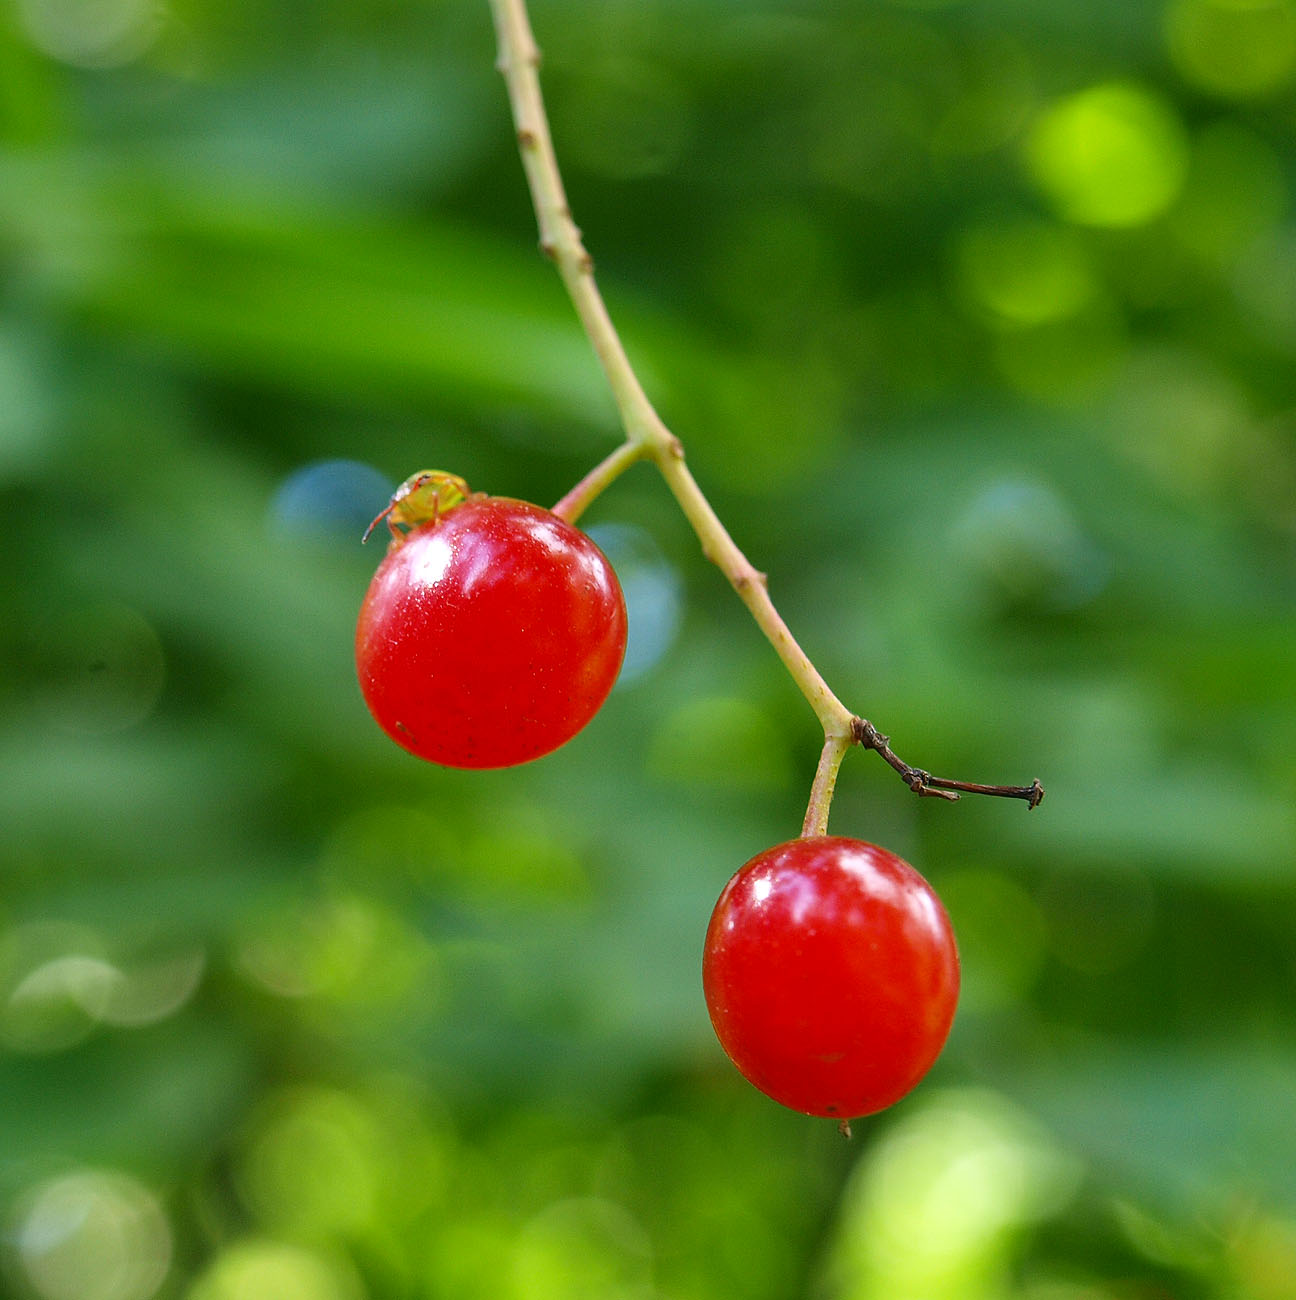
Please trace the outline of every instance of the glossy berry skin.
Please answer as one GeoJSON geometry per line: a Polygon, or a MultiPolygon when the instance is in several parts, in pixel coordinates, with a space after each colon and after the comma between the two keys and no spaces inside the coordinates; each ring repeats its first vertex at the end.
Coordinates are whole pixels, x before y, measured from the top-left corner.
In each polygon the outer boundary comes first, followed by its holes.
{"type": "Polygon", "coordinates": [[[551,752],[578,733],[599,709],[616,680],[624,654],[627,627],[623,594],[610,564],[589,537],[545,509],[520,501],[476,494],[395,539],[375,575],[362,604],[356,630],[356,663],[361,689],[372,715],[392,739],[419,758],[459,768],[496,768],[525,762],[551,752]]]}
{"type": "Polygon", "coordinates": [[[855,839],[823,836],[797,839],[759,853],[733,876],[717,901],[706,936],[703,966],[704,990],[713,1025],[725,1052],[750,1082],[773,1099],[799,1112],[844,1120],[876,1112],[906,1095],[930,1069],[946,1041],[954,1016],[959,986],[959,962],[950,923],[938,897],[919,873],[890,851],[855,839]]]}

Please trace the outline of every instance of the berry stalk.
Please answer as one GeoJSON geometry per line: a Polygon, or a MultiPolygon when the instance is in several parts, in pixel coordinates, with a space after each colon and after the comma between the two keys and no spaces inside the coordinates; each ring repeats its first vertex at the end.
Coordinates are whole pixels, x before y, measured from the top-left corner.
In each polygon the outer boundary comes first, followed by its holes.
{"type": "Polygon", "coordinates": [[[649,447],[644,443],[627,440],[584,476],[553,508],[553,513],[573,525],[590,503],[609,485],[632,465],[650,454],[649,447]]]}

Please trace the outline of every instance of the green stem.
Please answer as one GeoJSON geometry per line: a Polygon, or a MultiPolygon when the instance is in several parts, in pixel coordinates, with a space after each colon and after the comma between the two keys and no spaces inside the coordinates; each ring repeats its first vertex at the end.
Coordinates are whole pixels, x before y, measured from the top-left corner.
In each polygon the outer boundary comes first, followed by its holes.
{"type": "Polygon", "coordinates": [[[813,709],[827,736],[852,737],[852,714],[835,695],[792,634],[769,596],[766,574],[756,570],[728,533],[687,467],[679,441],[674,439],[671,447],[654,455],[658,468],[702,544],[704,555],[722,570],[813,709]]]}
{"type": "Polygon", "coordinates": [[[646,444],[627,440],[584,476],[553,508],[552,512],[569,523],[574,523],[597,496],[629,467],[649,454],[649,449],[646,444]]]}
{"type": "Polygon", "coordinates": [[[554,260],[606,376],[621,415],[627,441],[558,504],[556,512],[571,520],[628,466],[647,453],[654,460],[701,542],[704,554],[722,570],[784,662],[829,735],[849,736],[851,713],[831,691],[793,637],[768,596],[764,575],[755,569],[732,540],[685,465],[682,446],[658,416],[636,376],[595,282],[593,264],[571,214],[556,158],[539,83],[539,55],[523,0],[490,0],[500,47],[498,65],[508,87],[521,155],[535,207],[542,249],[554,260]]]}
{"type": "Polygon", "coordinates": [[[840,765],[852,742],[851,737],[827,736],[820,758],[812,787],[801,834],[807,836],[827,835],[828,817],[840,765]]]}
{"type": "Polygon", "coordinates": [[[700,541],[704,554],[724,573],[810,703],[827,734],[849,737],[852,715],[830,689],[792,635],[767,594],[766,581],[735,544],[687,468],[680,440],[668,430],[640,385],[595,282],[593,264],[571,214],[556,157],[538,78],[540,57],[523,0],[490,0],[499,43],[498,67],[507,84],[520,151],[536,213],[542,250],[554,260],[615,397],[627,441],[557,505],[556,512],[571,520],[628,466],[646,454],[653,459],[700,541]]]}
{"type": "MultiPolygon", "coordinates": [[[[506,80],[521,157],[537,218],[541,250],[554,261],[612,391],[627,440],[580,481],[556,506],[554,512],[573,522],[591,501],[635,461],[652,458],[700,541],[704,555],[723,572],[782,661],[823,727],[825,741],[805,820],[805,834],[824,834],[838,768],[849,746],[868,742],[859,720],[838,699],[793,636],[769,596],[765,575],[756,570],[732,539],[686,466],[682,444],[660,419],[635,374],[596,283],[593,263],[572,216],[556,157],[538,76],[540,58],[524,0],[490,0],[499,45],[498,68],[506,80]]],[[[980,787],[938,780],[892,761],[916,792],[950,797],[954,788],[1029,798],[1031,808],[1042,798],[1042,788],[980,787]],[[928,779],[912,781],[905,772],[928,779]]]]}
{"type": "Polygon", "coordinates": [[[595,282],[593,261],[584,247],[580,231],[573,220],[555,153],[538,77],[540,58],[524,0],[490,0],[499,46],[497,66],[507,84],[519,150],[535,208],[542,251],[554,261],[612,391],[629,442],[663,446],[672,439],[645,394],[627,356],[595,282]]]}

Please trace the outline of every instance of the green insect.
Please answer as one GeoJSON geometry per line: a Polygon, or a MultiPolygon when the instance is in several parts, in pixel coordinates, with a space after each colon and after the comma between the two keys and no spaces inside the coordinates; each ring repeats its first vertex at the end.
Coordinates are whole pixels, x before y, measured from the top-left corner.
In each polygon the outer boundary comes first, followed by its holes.
{"type": "Polygon", "coordinates": [[[471,496],[468,484],[462,477],[440,470],[424,470],[411,475],[394,492],[387,507],[372,520],[365,532],[362,541],[366,540],[380,521],[385,519],[395,545],[401,542],[409,531],[427,522],[435,522],[439,517],[471,496]]]}

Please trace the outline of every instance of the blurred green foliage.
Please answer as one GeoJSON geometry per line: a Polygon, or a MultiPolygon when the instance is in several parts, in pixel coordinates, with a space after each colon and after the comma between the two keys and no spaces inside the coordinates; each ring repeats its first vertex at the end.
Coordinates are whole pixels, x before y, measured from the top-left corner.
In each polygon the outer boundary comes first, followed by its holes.
{"type": "Polygon", "coordinates": [[[430,463],[497,493],[553,502],[618,438],[600,376],[534,236],[484,3],[377,0],[0,0],[0,575],[0,1288],[26,1300],[702,1300],[1135,1300],[1296,1297],[1296,124],[1294,0],[852,0],[535,0],[553,120],[574,206],[634,359],[707,490],[833,687],[913,761],[966,779],[1046,781],[1044,807],[913,800],[878,761],[857,755],[843,769],[832,826],[903,852],[945,895],[962,945],[966,987],[953,1038],[931,1081],[845,1144],[832,1127],[782,1111],[744,1085],[714,1044],[699,989],[700,942],[715,895],[743,860],[797,831],[818,747],[813,719],[647,468],[620,480],[585,518],[626,579],[633,627],[626,679],[586,734],[531,768],[473,775],[420,766],[370,724],[351,676],[351,622],[379,551],[357,539],[396,481],[430,463]]]}

